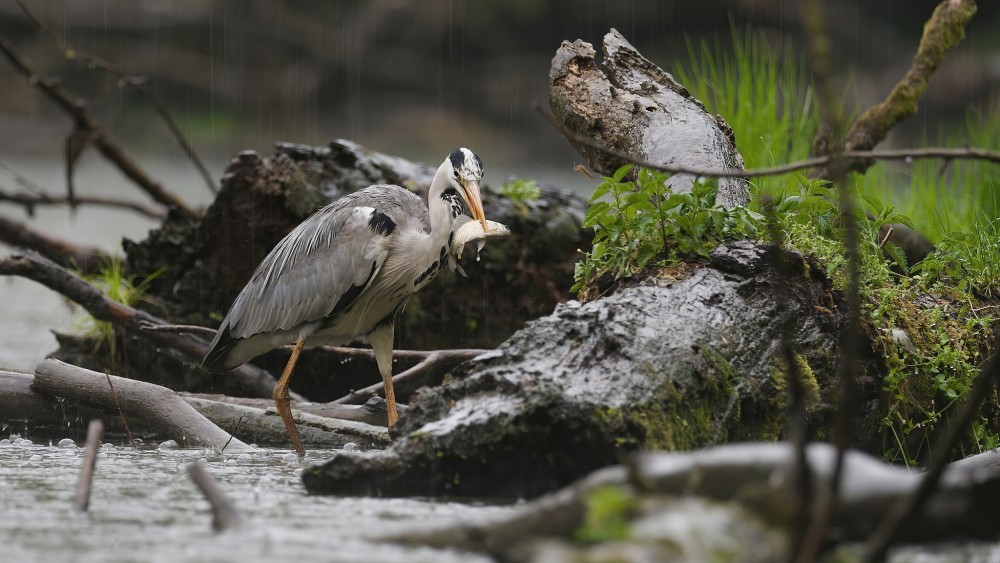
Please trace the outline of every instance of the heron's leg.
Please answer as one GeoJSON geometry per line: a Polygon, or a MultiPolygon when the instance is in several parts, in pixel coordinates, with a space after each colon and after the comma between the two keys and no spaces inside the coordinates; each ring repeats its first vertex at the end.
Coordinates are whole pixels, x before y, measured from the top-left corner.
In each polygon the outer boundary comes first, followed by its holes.
{"type": "Polygon", "coordinates": [[[288,362],[281,376],[274,389],[273,393],[276,409],[284,424],[297,454],[301,457],[306,454],[291,414],[288,386],[291,375],[304,346],[306,337],[302,335],[296,342],[288,362]]]}
{"type": "Polygon", "coordinates": [[[369,341],[371,345],[383,380],[388,413],[388,426],[392,426],[396,423],[398,416],[392,378],[392,359],[394,330],[393,324],[383,325],[369,334],[369,341]]]}

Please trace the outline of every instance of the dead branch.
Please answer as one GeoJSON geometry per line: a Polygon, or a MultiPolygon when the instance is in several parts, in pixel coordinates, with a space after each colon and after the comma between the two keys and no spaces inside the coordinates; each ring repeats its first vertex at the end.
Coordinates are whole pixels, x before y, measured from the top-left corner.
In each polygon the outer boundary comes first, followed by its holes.
{"type": "MultiPolygon", "coordinates": [[[[156,324],[164,324],[163,320],[151,314],[111,300],[85,281],[49,260],[34,253],[16,253],[9,256],[0,257],[0,275],[15,275],[30,279],[48,287],[80,305],[95,319],[109,322],[121,329],[134,331],[151,341],[176,350],[199,363],[208,351],[208,341],[198,337],[189,335],[141,331],[139,327],[140,320],[156,324]]],[[[271,397],[275,379],[267,372],[249,364],[245,364],[225,376],[234,379],[233,383],[242,387],[248,392],[261,397],[271,397]]]]}
{"type": "MultiPolygon", "coordinates": [[[[406,370],[393,376],[393,384],[396,389],[396,393],[401,396],[418,388],[429,384],[428,379],[461,363],[487,352],[487,350],[473,349],[429,351],[417,364],[406,370]]],[[[347,395],[333,401],[332,404],[347,405],[362,404],[372,397],[384,392],[384,386],[381,382],[358,390],[353,391],[347,395]]]]}
{"type": "MultiPolygon", "coordinates": [[[[333,410],[327,405],[310,404],[298,402],[294,405],[293,416],[304,444],[322,448],[341,447],[350,442],[384,448],[390,444],[386,427],[387,413],[382,400],[381,406],[367,406],[337,405],[333,410]]],[[[263,399],[243,400],[222,396],[187,394],[184,398],[193,408],[222,429],[254,443],[283,445],[288,444],[288,433],[276,412],[273,400],[263,399]]]]}
{"type": "Polygon", "coordinates": [[[45,193],[34,195],[10,193],[0,190],[0,202],[8,202],[24,206],[26,213],[30,216],[34,216],[34,207],[39,206],[72,205],[84,204],[102,206],[133,211],[157,220],[165,219],[166,214],[156,209],[141,204],[114,198],[95,196],[74,196],[72,200],[68,197],[52,195],[45,193]]]}
{"type": "Polygon", "coordinates": [[[99,419],[92,419],[89,425],[85,445],[85,450],[79,478],[76,487],[74,499],[74,507],[81,512],[86,512],[89,506],[92,483],[96,462],[97,452],[103,433],[103,422],[99,419]]]}
{"type": "Polygon", "coordinates": [[[187,466],[187,472],[190,478],[202,493],[211,506],[213,514],[212,527],[217,532],[241,527],[244,522],[242,517],[232,502],[224,493],[213,476],[208,472],[200,461],[195,461],[187,466]]]}
{"type": "Polygon", "coordinates": [[[147,87],[145,77],[136,76],[125,73],[120,66],[69,43],[41,21],[21,0],[14,0],[22,11],[42,32],[50,36],[66,57],[79,59],[95,67],[115,75],[119,78],[120,82],[136,89],[150,104],[160,116],[182,149],[198,170],[212,193],[217,193],[217,188],[206,166],[201,160],[167,109],[165,105],[154,92],[147,87]]]}
{"type": "MultiPolygon", "coordinates": [[[[161,429],[172,438],[180,442],[188,441],[196,444],[219,449],[226,443],[230,436],[195,410],[174,391],[154,384],[113,376],[107,376],[112,382],[123,413],[147,422],[161,429]]],[[[51,358],[42,361],[35,369],[34,387],[47,394],[96,405],[113,413],[118,409],[104,374],[81,368],[51,358]]],[[[249,445],[234,439],[229,449],[249,450],[249,445]]]]}
{"type": "Polygon", "coordinates": [[[56,78],[40,76],[14,46],[4,38],[0,36],[0,49],[16,69],[28,79],[29,84],[38,88],[72,118],[77,128],[89,131],[93,134],[93,142],[105,157],[114,164],[130,179],[157,202],[169,208],[175,208],[190,217],[198,217],[197,213],[174,194],[170,193],[157,181],[152,178],[136,161],[132,159],[112,137],[108,131],[86,108],[85,102],[64,89],[56,78]]]}
{"type": "Polygon", "coordinates": [[[97,272],[101,266],[111,259],[110,255],[99,249],[79,246],[69,242],[39,233],[20,223],[0,216],[0,241],[15,247],[27,249],[37,252],[61,266],[76,268],[85,273],[97,272]]]}
{"type": "MultiPolygon", "coordinates": [[[[455,349],[442,351],[404,350],[393,350],[393,360],[407,360],[414,359],[423,361],[432,356],[440,356],[434,361],[441,361],[453,358],[457,363],[490,351],[485,349],[455,349]]],[[[218,331],[216,329],[195,325],[155,324],[145,321],[139,321],[139,328],[144,331],[171,333],[189,333],[200,334],[212,339],[218,331]]],[[[348,359],[365,359],[374,361],[374,352],[369,348],[322,346],[318,348],[348,359]]],[[[290,350],[291,346],[285,347],[290,350]]]]}
{"type": "MultiPolygon", "coordinates": [[[[912,64],[902,79],[896,85],[885,100],[869,108],[855,121],[846,134],[843,148],[848,152],[871,149],[881,142],[895,125],[916,113],[919,101],[926,89],[931,77],[948,53],[964,38],[966,25],[978,10],[974,0],[942,0],[926,23],[920,43],[912,64]]],[[[872,165],[872,161],[858,160],[853,162],[852,171],[863,172],[872,165]]]]}
{"type": "Polygon", "coordinates": [[[964,160],[983,160],[1000,164],[1000,152],[975,147],[953,148],[938,147],[874,151],[868,150],[854,150],[844,151],[835,155],[830,154],[776,166],[742,170],[705,168],[653,163],[639,159],[611,148],[565,129],[536,102],[533,107],[544,119],[570,141],[600,151],[637,166],[667,173],[687,174],[709,178],[743,178],[774,176],[829,166],[837,159],[849,162],[862,161],[909,161],[925,159],[964,160]]]}

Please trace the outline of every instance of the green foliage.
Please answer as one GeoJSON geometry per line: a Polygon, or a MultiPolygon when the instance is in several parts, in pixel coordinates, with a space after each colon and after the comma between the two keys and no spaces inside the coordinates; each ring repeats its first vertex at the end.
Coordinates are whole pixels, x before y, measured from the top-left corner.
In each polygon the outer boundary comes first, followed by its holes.
{"type": "Polygon", "coordinates": [[[605,179],[595,190],[582,225],[595,231],[593,248],[576,267],[574,291],[579,291],[589,282],[609,271],[617,279],[629,276],[658,257],[675,260],[679,256],[705,256],[722,241],[755,235],[760,215],[744,208],[727,210],[715,204],[717,183],[695,183],[690,193],[672,193],[666,185],[667,175],[646,169],[639,169],[635,181],[625,180],[633,168],[627,164],[605,179]]]}
{"type": "MultiPolygon", "coordinates": [[[[1000,297],[1000,168],[993,163],[922,161],[911,163],[879,163],[863,175],[849,178],[859,210],[862,314],[864,329],[885,366],[880,420],[886,436],[886,458],[912,463],[921,455],[935,428],[946,420],[950,409],[970,386],[980,367],[997,309],[976,307],[977,296],[1000,297]],[[880,225],[901,222],[928,236],[938,249],[917,265],[907,264],[903,250],[879,238],[880,225]],[[898,334],[904,334],[912,345],[901,345],[898,334]],[[890,265],[910,275],[894,274],[890,265]]],[[[733,238],[764,236],[761,201],[772,201],[775,220],[786,245],[816,257],[838,290],[847,287],[847,265],[836,194],[826,183],[795,173],[753,180],[751,210],[724,211],[714,206],[714,186],[699,185],[692,194],[671,194],[663,190],[662,176],[646,171],[631,175],[627,167],[604,179],[595,191],[584,225],[595,229],[595,248],[577,266],[575,291],[608,273],[617,278],[632,275],[655,259],[664,265],[685,255],[706,255],[716,243],[733,238]]],[[[748,168],[775,165],[806,158],[819,126],[819,116],[801,58],[789,50],[774,51],[761,35],[733,33],[731,55],[717,43],[689,44],[690,61],[674,64],[676,78],[713,113],[721,114],[733,128],[740,152],[748,168]]],[[[1000,121],[999,99],[988,112],[972,110],[962,130],[938,139],[943,146],[1000,147],[1000,128],[985,126],[1000,121]]],[[[984,451],[1000,443],[996,428],[981,418],[963,441],[964,453],[984,451]]]]}
{"type": "MultiPolygon", "coordinates": [[[[151,283],[166,271],[166,265],[137,281],[139,276],[125,274],[120,258],[114,257],[103,263],[98,273],[94,274],[88,274],[76,273],[83,279],[95,287],[111,300],[133,307],[141,302],[153,303],[145,294],[151,283]]],[[[97,339],[98,343],[106,343],[113,355],[115,350],[114,330],[111,323],[86,316],[82,330],[97,339]]]]}
{"type": "Polygon", "coordinates": [[[504,183],[499,190],[500,194],[505,196],[514,201],[530,202],[540,199],[541,191],[537,184],[534,180],[520,179],[513,179],[504,183]]]}
{"type": "Polygon", "coordinates": [[[588,492],[585,499],[586,507],[586,512],[583,526],[577,530],[575,535],[577,540],[587,542],[596,542],[627,539],[629,532],[629,517],[636,507],[636,499],[621,488],[612,486],[599,486],[588,492]]]}

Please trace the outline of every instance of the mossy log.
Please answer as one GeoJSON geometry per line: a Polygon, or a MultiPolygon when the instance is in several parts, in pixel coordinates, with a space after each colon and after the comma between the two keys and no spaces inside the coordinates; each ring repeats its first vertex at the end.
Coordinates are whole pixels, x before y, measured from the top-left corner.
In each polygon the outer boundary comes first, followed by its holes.
{"type": "MultiPolygon", "coordinates": [[[[267,157],[244,151],[228,166],[216,199],[197,223],[182,214],[171,214],[143,242],[124,241],[128,272],[141,276],[167,266],[163,274],[151,282],[144,307],[176,323],[216,326],[261,260],[279,240],[319,207],[345,194],[378,182],[407,186],[423,196],[435,172],[433,167],[370,151],[348,141],[338,140],[325,147],[279,144],[274,155],[267,157]]],[[[509,225],[514,235],[501,241],[491,241],[481,253],[481,262],[470,252],[462,259],[469,280],[449,273],[438,277],[431,286],[412,298],[397,326],[397,347],[413,349],[492,348],[530,320],[551,312],[556,304],[567,299],[578,251],[590,248],[589,235],[580,228],[586,202],[580,197],[557,189],[543,189],[538,200],[514,202],[486,186],[482,192],[487,217],[509,225]]],[[[343,362],[341,357],[314,350],[302,355],[291,388],[312,401],[330,401],[381,380],[372,362],[343,362]]],[[[208,374],[189,361],[180,361],[133,338],[117,347],[125,356],[115,359],[114,372],[141,379],[181,378],[171,388],[207,392],[215,388],[226,375],[208,374]]],[[[280,373],[288,352],[279,350],[258,359],[257,364],[280,373]]],[[[110,362],[85,362],[94,369],[111,368],[110,362]]]]}
{"type": "MultiPolygon", "coordinates": [[[[581,40],[563,42],[552,61],[550,73],[550,106],[556,118],[565,130],[641,161],[670,165],[683,165],[711,169],[743,170],[743,159],[736,149],[736,141],[732,130],[722,117],[709,115],[702,104],[669,74],[644,57],[617,31],[613,29],[603,37],[603,62],[598,64],[593,46],[581,40]]],[[[717,201],[727,209],[749,202],[748,182],[740,177],[719,180],[717,201]]],[[[608,153],[577,143],[569,142],[584,156],[595,171],[609,176],[627,161],[608,153]]],[[[674,191],[689,192],[694,179],[691,175],[677,174],[666,182],[674,191]]]]}
{"type": "MultiPolygon", "coordinates": [[[[498,348],[458,367],[444,385],[420,391],[397,425],[399,437],[384,454],[339,455],[325,465],[308,468],[302,476],[308,490],[319,493],[366,495],[439,495],[533,497],[566,484],[596,468],[612,464],[621,450],[645,449],[680,450],[733,441],[774,440],[785,434],[787,368],[775,360],[783,333],[793,334],[796,359],[813,390],[809,410],[810,428],[826,428],[835,381],[842,317],[823,269],[800,255],[796,276],[784,280],[771,268],[770,248],[743,241],[718,248],[707,263],[695,265],[679,280],[672,271],[648,271],[640,283],[584,305],[575,301],[559,306],[552,315],[533,321],[498,348]]],[[[858,396],[861,412],[872,413],[879,383],[869,381],[858,396]]],[[[862,420],[858,427],[871,438],[874,424],[862,420]]]]}

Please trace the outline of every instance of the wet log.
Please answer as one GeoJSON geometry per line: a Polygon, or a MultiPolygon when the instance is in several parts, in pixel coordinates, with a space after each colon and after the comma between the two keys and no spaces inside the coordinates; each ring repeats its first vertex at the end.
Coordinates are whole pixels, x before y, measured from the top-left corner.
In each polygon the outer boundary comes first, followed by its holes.
{"type": "MultiPolygon", "coordinates": [[[[796,274],[788,281],[772,270],[771,248],[744,241],[717,248],[708,264],[689,265],[690,271],[651,269],[636,286],[620,288],[608,297],[584,304],[572,301],[521,330],[495,350],[458,367],[446,384],[419,392],[395,428],[401,435],[386,452],[376,455],[340,455],[326,464],[307,469],[302,476],[308,490],[319,493],[386,496],[435,495],[533,497],[565,485],[596,468],[614,464],[620,450],[644,449],[673,450],[701,447],[722,442],[773,439],[783,435],[786,416],[788,367],[775,358],[786,327],[794,335],[793,350],[797,365],[806,377],[810,428],[820,428],[828,421],[842,317],[832,299],[824,270],[801,254],[796,257],[796,274]]],[[[866,380],[858,396],[862,412],[872,412],[880,384],[866,380]]],[[[871,444],[875,426],[860,420],[858,426],[871,444]]]]}
{"type": "MultiPolygon", "coordinates": [[[[79,442],[86,433],[86,422],[94,418],[104,419],[110,441],[124,441],[130,436],[148,442],[176,438],[169,429],[148,418],[127,412],[123,418],[130,428],[127,433],[117,406],[113,404],[73,400],[43,392],[34,386],[35,375],[0,370],[0,423],[13,433],[38,441],[57,441],[66,437],[79,442]]],[[[339,447],[352,442],[362,449],[387,447],[389,440],[385,426],[387,414],[384,400],[374,399],[363,405],[342,405],[295,403],[293,410],[304,442],[309,446],[317,448],[339,447]]],[[[272,446],[287,444],[288,434],[274,410],[273,400],[183,393],[179,396],[199,413],[226,432],[248,443],[272,446]]]]}
{"type": "MultiPolygon", "coordinates": [[[[688,547],[691,538],[669,537],[685,530],[663,525],[664,518],[698,519],[700,542],[711,543],[731,536],[734,521],[742,531],[752,529],[750,534],[739,534],[734,552],[779,549],[758,560],[786,560],[789,529],[782,529],[799,501],[790,478],[794,447],[791,443],[752,443],[727,445],[686,453],[641,453],[628,466],[613,466],[596,472],[567,487],[519,507],[516,512],[488,521],[409,531],[386,538],[393,541],[450,547],[490,553],[504,560],[538,560],[538,537],[571,540],[587,520],[590,496],[599,489],[612,487],[635,508],[626,513],[632,530],[629,541],[640,545],[653,539],[688,547]],[[729,518],[699,518],[691,508],[720,510],[720,504],[690,503],[694,501],[722,501],[729,518]],[[668,537],[649,538],[646,523],[659,522],[659,531],[668,537]],[[774,528],[784,540],[777,542],[769,541],[768,528],[774,528]],[[753,530],[754,520],[770,523],[753,530]],[[664,502],[650,502],[665,496],[664,502]]],[[[1000,488],[1000,468],[972,473],[951,466],[924,510],[900,533],[905,542],[931,542],[960,539],[994,540],[1000,536],[1000,508],[991,500],[1000,488]]],[[[897,501],[913,493],[923,476],[891,465],[853,449],[846,454],[840,500],[827,538],[832,541],[859,541],[867,539],[897,501]]],[[[812,476],[813,495],[828,491],[836,451],[831,444],[813,443],[807,447],[807,462],[812,476]]],[[[698,559],[689,553],[674,554],[677,559],[698,559]]]]}
{"type": "MultiPolygon", "coordinates": [[[[731,129],[722,117],[709,115],[702,104],[669,74],[644,57],[617,31],[613,29],[603,37],[603,60],[599,63],[593,45],[581,40],[563,42],[552,61],[550,72],[550,106],[556,118],[565,131],[632,157],[636,160],[669,165],[683,165],[708,169],[743,170],[743,160],[736,148],[736,139],[731,129]]],[[[594,170],[607,177],[628,161],[569,139],[571,145],[583,155],[594,170]]],[[[717,201],[727,209],[749,202],[748,182],[740,177],[719,180],[717,201]]],[[[666,182],[674,191],[689,192],[694,179],[691,175],[676,174],[666,182]]]]}
{"type": "Polygon", "coordinates": [[[173,439],[181,443],[191,443],[221,450],[224,446],[230,451],[249,450],[249,446],[224,431],[197,412],[173,391],[151,384],[93,372],[52,359],[46,359],[37,366],[33,386],[41,392],[73,401],[79,401],[99,406],[103,409],[144,420],[159,427],[173,439]]]}

